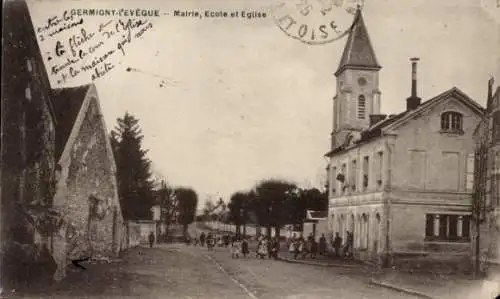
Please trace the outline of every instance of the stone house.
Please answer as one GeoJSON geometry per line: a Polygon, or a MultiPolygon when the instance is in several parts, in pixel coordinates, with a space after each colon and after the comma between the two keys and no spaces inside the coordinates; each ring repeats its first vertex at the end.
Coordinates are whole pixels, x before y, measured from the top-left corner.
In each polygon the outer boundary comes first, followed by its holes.
{"type": "MultiPolygon", "coordinates": [[[[50,98],[50,86],[27,5],[24,1],[5,1],[3,7],[4,11],[2,56],[1,143],[1,164],[0,177],[1,217],[2,286],[6,286],[5,279],[22,280],[31,279],[21,274],[23,268],[19,254],[26,254],[25,258],[30,259],[34,257],[37,245],[51,247],[48,231],[44,231],[40,223],[50,210],[55,189],[55,136],[56,118],[50,98]]],[[[28,275],[35,275],[35,267],[33,263],[28,275]]]]}
{"type": "Polygon", "coordinates": [[[64,277],[64,268],[71,258],[110,256],[116,255],[121,249],[123,237],[123,224],[117,193],[114,161],[95,86],[91,85],[68,89],[52,90],[48,78],[27,5],[25,1],[6,1],[4,5],[3,47],[2,52],[4,59],[3,64],[1,112],[1,158],[0,181],[1,207],[1,269],[2,287],[17,287],[19,282],[29,285],[36,280],[51,278],[54,274],[57,279],[64,277]]]}
{"type": "MultiPolygon", "coordinates": [[[[475,219],[479,219],[480,223],[479,230],[479,248],[482,257],[487,257],[480,259],[483,269],[490,274],[494,274],[500,277],[500,88],[498,86],[493,94],[493,78],[488,83],[488,96],[486,112],[484,117],[478,125],[474,134],[474,138],[476,142],[476,169],[474,179],[474,199],[476,204],[474,209],[475,219]]],[[[475,225],[473,236],[477,237],[477,226],[475,225]]],[[[477,249],[474,245],[474,253],[477,254],[477,249]]]]}
{"type": "Polygon", "coordinates": [[[456,87],[452,88],[424,102],[417,95],[417,59],[412,59],[412,91],[407,103],[406,111],[388,117],[380,113],[380,91],[378,87],[380,66],[377,60],[360,10],[358,10],[353,28],[349,35],[338,69],[335,74],[337,81],[337,94],[334,98],[332,144],[330,152],[325,155],[329,158],[329,224],[330,236],[338,231],[345,242],[347,231],[354,233],[354,254],[359,259],[407,267],[415,262],[423,264],[429,261],[465,261],[470,266],[470,232],[471,196],[473,181],[474,144],[472,135],[482,116],[483,108],[456,87]]]}
{"type": "Polygon", "coordinates": [[[59,267],[55,279],[63,278],[64,274],[64,269],[71,259],[110,257],[117,255],[121,248],[121,236],[123,228],[123,221],[118,196],[116,177],[116,168],[107,129],[103,118],[95,84],[71,88],[57,89],[53,91],[53,98],[56,115],[59,121],[56,130],[56,157],[60,170],[56,191],[53,203],[55,208],[65,212],[65,225],[54,238],[54,249],[53,254],[59,267]]]}

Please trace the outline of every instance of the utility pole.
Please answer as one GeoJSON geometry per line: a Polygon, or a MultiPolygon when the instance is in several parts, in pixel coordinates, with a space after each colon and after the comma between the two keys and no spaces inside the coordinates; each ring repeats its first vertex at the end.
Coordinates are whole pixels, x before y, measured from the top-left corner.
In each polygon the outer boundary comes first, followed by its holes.
{"type": "MultiPolygon", "coordinates": [[[[164,205],[166,200],[166,196],[165,192],[166,192],[165,182],[163,179],[161,182],[161,188],[160,207],[160,228],[161,228],[163,223],[165,221],[164,212],[164,205]]],[[[160,231],[161,233],[161,229],[160,229],[160,231]]]]}

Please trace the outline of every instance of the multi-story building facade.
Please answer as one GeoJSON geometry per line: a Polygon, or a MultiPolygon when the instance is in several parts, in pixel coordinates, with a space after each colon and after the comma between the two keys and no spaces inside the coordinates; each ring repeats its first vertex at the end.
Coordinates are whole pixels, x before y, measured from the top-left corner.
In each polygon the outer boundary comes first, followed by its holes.
{"type": "Polygon", "coordinates": [[[387,116],[380,113],[381,92],[379,88],[379,72],[381,68],[377,60],[360,10],[358,10],[354,25],[349,35],[338,69],[335,74],[337,81],[337,94],[334,98],[333,109],[333,126],[331,151],[326,155],[329,159],[329,228],[332,233],[338,232],[345,241],[347,230],[354,234],[354,253],[360,259],[380,262],[382,257],[390,257],[386,261],[396,264],[419,260],[422,264],[433,256],[440,260],[470,260],[470,223],[474,152],[473,132],[480,120],[484,109],[461,91],[454,87],[422,103],[417,94],[417,59],[412,59],[412,95],[406,100],[407,110],[399,114],[387,116]]]}
{"type": "Polygon", "coordinates": [[[473,234],[476,238],[479,234],[479,241],[474,248],[477,254],[477,245],[479,245],[480,255],[480,267],[484,270],[500,275],[500,162],[500,88],[498,86],[493,94],[493,78],[488,83],[488,97],[486,111],[484,117],[477,127],[474,136],[476,143],[476,167],[474,185],[474,211],[476,216],[473,220],[478,220],[480,225],[473,230],[473,234]]]}

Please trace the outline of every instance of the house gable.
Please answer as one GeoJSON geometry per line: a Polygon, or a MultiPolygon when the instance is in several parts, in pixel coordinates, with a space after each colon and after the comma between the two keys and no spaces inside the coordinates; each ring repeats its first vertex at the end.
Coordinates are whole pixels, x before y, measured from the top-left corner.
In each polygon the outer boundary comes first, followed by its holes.
{"type": "MultiPolygon", "coordinates": [[[[94,254],[106,255],[117,250],[120,240],[118,239],[120,227],[123,220],[119,202],[115,169],[115,163],[108,134],[102,114],[97,93],[94,86],[90,85],[73,124],[59,161],[61,168],[61,176],[58,182],[58,188],[54,203],[64,210],[69,225],[77,231],[77,237],[71,241],[75,245],[70,247],[75,249],[68,253],[70,258],[76,258],[83,255],[94,254]],[[90,242],[85,238],[89,237],[90,242]]],[[[78,101],[81,99],[69,99],[78,101]]]]}
{"type": "Polygon", "coordinates": [[[446,102],[454,101],[461,106],[460,110],[467,109],[479,117],[483,116],[484,109],[477,103],[457,88],[454,87],[421,104],[418,108],[412,111],[404,112],[404,115],[398,115],[397,119],[388,125],[384,126],[382,130],[385,133],[393,133],[402,126],[406,125],[412,121],[435,111],[435,107],[441,105],[446,102]]]}
{"type": "MultiPolygon", "coordinates": [[[[71,174],[71,168],[77,164],[81,167],[86,167],[85,162],[86,156],[78,156],[77,152],[80,147],[90,145],[84,143],[91,143],[99,142],[98,146],[102,147],[101,151],[105,158],[91,163],[98,163],[102,171],[106,172],[112,186],[109,197],[113,202],[108,203],[113,206],[120,207],[118,197],[115,162],[110,142],[99,101],[96,86],[92,84],[68,90],[59,90],[55,93],[59,95],[57,103],[58,115],[64,115],[65,120],[59,127],[60,146],[64,144],[59,153],[59,165],[63,166],[63,172],[62,179],[67,181],[71,174]],[[91,139],[81,137],[86,134],[92,135],[91,139]],[[75,163],[75,158],[79,160],[75,163]]],[[[67,188],[67,182],[59,182],[67,188]]],[[[121,215],[121,208],[117,212],[121,215]]]]}
{"type": "Polygon", "coordinates": [[[419,113],[414,113],[413,117],[401,123],[393,129],[385,131],[395,135],[395,143],[391,165],[393,177],[391,179],[394,187],[403,189],[422,190],[445,192],[471,192],[467,175],[472,171],[468,165],[469,156],[474,152],[474,146],[473,135],[482,115],[468,103],[454,94],[450,94],[444,98],[440,99],[419,113]],[[443,122],[443,116],[448,120],[450,113],[460,116],[460,128],[452,129],[448,126],[452,121],[443,122]],[[443,176],[444,171],[447,175],[443,176]]]}

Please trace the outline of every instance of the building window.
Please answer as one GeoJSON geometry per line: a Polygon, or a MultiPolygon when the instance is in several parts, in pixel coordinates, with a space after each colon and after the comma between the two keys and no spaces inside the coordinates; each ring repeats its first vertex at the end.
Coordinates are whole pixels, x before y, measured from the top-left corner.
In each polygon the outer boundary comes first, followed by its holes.
{"type": "Polygon", "coordinates": [[[427,241],[469,241],[470,232],[469,234],[470,227],[470,216],[466,216],[449,214],[426,214],[425,236],[427,241]]]}
{"type": "Polygon", "coordinates": [[[469,239],[470,235],[470,216],[463,216],[462,219],[462,228],[461,230],[462,234],[461,234],[463,238],[469,239]]]}
{"type": "Polygon", "coordinates": [[[426,217],[426,237],[433,237],[434,235],[434,215],[432,214],[427,214],[426,217]]]}
{"type": "Polygon", "coordinates": [[[382,151],[380,152],[378,152],[377,157],[378,163],[377,176],[376,181],[377,179],[377,188],[381,188],[382,186],[383,180],[382,182],[383,164],[383,160],[384,156],[382,151]]]}
{"type": "Polygon", "coordinates": [[[365,119],[366,115],[366,100],[364,95],[360,95],[358,98],[358,119],[365,119]]]}
{"type": "Polygon", "coordinates": [[[441,129],[445,131],[462,131],[463,129],[463,115],[457,112],[446,112],[441,115],[441,129]]]}
{"type": "Polygon", "coordinates": [[[350,182],[352,190],[353,191],[357,190],[356,189],[357,181],[357,164],[356,160],[352,160],[351,165],[350,178],[350,182]]]}
{"type": "Polygon", "coordinates": [[[447,227],[448,225],[448,230],[447,230],[449,238],[452,240],[456,240],[458,236],[458,216],[456,215],[450,215],[448,216],[448,220],[447,227]]]}
{"type": "Polygon", "coordinates": [[[342,195],[346,190],[346,186],[345,184],[346,176],[345,178],[346,172],[346,163],[342,164],[341,171],[342,172],[337,175],[337,181],[339,181],[341,185],[341,191],[342,195]]]}
{"type": "Polygon", "coordinates": [[[362,184],[363,190],[366,190],[368,188],[369,182],[369,156],[365,156],[363,159],[363,180],[362,184]]]}

